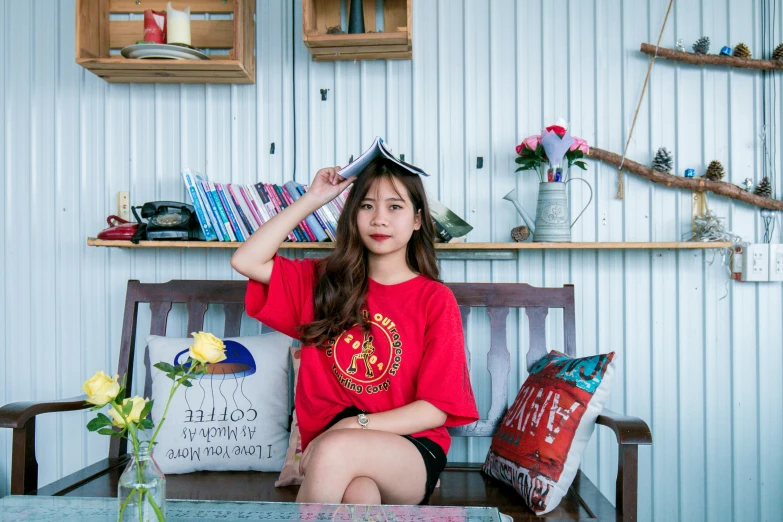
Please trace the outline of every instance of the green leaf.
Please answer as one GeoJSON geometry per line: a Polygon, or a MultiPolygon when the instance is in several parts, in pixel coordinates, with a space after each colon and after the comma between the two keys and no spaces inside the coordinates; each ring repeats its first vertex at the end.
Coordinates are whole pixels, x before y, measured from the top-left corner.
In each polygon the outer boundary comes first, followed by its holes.
{"type": "Polygon", "coordinates": [[[150,419],[146,418],[141,421],[139,425],[144,429],[152,429],[154,426],[154,424],[150,419]]]}
{"type": "Polygon", "coordinates": [[[107,417],[102,414],[89,421],[87,425],[87,429],[92,432],[98,430],[103,427],[111,425],[111,420],[107,417]]]}
{"type": "Polygon", "coordinates": [[[117,432],[110,428],[102,428],[96,432],[103,435],[116,436],[114,435],[119,436],[120,434],[121,433],[117,432]]]}
{"type": "Polygon", "coordinates": [[[140,419],[144,419],[147,417],[151,410],[153,406],[154,401],[150,399],[145,405],[140,414],[140,419]]]}
{"type": "Polygon", "coordinates": [[[129,399],[121,408],[123,415],[127,417],[131,413],[133,406],[133,402],[129,399]]]}
{"type": "Polygon", "coordinates": [[[583,161],[577,161],[573,163],[575,165],[581,169],[583,170],[587,170],[587,167],[585,162],[583,161]]]}
{"type": "Polygon", "coordinates": [[[162,371],[167,373],[175,371],[175,369],[172,365],[165,362],[159,362],[155,364],[154,363],[154,367],[162,371]]]}
{"type": "Polygon", "coordinates": [[[186,387],[191,387],[193,386],[189,379],[184,379],[181,384],[186,387]]]}

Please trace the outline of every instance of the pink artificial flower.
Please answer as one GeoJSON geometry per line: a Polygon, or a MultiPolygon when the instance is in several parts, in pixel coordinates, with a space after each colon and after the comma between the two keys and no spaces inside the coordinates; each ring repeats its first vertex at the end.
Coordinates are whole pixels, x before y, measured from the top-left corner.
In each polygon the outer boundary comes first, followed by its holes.
{"type": "Polygon", "coordinates": [[[527,138],[515,148],[518,155],[521,155],[523,150],[525,147],[531,151],[535,151],[537,147],[541,142],[541,135],[532,135],[527,138]]]}
{"type": "Polygon", "coordinates": [[[589,153],[589,147],[586,141],[580,138],[574,137],[574,142],[569,150],[573,151],[578,149],[586,155],[589,153]]]}
{"type": "Polygon", "coordinates": [[[527,146],[528,149],[535,151],[541,142],[541,135],[533,135],[525,139],[523,143],[527,146]]]}

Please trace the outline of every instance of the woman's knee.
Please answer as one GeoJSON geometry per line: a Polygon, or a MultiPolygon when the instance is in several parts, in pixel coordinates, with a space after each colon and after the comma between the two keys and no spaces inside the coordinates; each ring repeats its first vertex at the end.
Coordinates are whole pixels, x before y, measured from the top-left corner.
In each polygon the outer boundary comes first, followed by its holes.
{"type": "Polygon", "coordinates": [[[342,502],[348,504],[381,504],[381,495],[377,484],[371,479],[367,477],[356,477],[350,483],[343,496],[342,502]]]}
{"type": "Polygon", "coordinates": [[[307,475],[314,475],[324,471],[332,475],[338,470],[345,472],[350,472],[352,467],[350,466],[352,441],[355,434],[349,433],[353,430],[335,430],[324,434],[318,442],[314,449],[307,467],[307,475]]]}

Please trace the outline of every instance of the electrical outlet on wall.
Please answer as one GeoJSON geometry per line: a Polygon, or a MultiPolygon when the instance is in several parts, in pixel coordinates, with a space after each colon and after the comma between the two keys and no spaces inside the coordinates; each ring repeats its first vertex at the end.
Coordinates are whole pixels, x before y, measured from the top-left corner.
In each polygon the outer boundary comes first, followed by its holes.
{"type": "Polygon", "coordinates": [[[117,216],[127,221],[130,221],[129,191],[122,191],[117,193],[117,216]]]}
{"type": "Polygon", "coordinates": [[[769,261],[769,281],[783,281],[783,244],[770,244],[769,247],[770,252],[769,261]]]}
{"type": "Polygon", "coordinates": [[[769,281],[770,267],[769,255],[770,249],[768,244],[750,244],[745,249],[743,257],[743,263],[741,281],[754,282],[769,281]]]}

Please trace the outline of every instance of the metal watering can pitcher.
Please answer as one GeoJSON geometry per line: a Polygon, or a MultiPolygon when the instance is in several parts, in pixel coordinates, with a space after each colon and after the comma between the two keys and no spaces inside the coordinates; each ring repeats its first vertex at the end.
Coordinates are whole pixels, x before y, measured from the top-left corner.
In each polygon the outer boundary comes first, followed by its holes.
{"type": "Polygon", "coordinates": [[[564,182],[543,182],[539,184],[539,190],[535,221],[528,215],[517,200],[516,188],[502,198],[512,202],[530,230],[533,237],[533,242],[571,242],[571,228],[581,216],[589,205],[593,197],[593,191],[591,185],[585,180],[581,178],[572,178],[564,182]],[[570,216],[566,186],[570,181],[578,180],[584,182],[590,190],[590,199],[574,221],[570,224],[570,216]]]}

